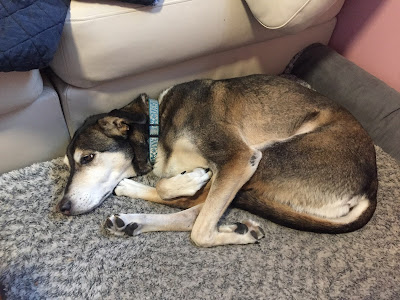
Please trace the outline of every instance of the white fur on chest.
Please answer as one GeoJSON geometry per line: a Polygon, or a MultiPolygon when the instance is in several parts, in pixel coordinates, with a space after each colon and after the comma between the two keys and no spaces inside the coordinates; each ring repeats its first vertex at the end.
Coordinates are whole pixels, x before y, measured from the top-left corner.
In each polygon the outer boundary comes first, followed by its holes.
{"type": "Polygon", "coordinates": [[[171,177],[183,172],[184,171],[191,171],[197,168],[207,168],[208,164],[206,160],[200,153],[197,147],[191,142],[189,138],[185,137],[180,137],[173,145],[171,154],[168,158],[161,144],[158,145],[158,152],[155,165],[153,171],[157,176],[162,177],[171,177]]]}

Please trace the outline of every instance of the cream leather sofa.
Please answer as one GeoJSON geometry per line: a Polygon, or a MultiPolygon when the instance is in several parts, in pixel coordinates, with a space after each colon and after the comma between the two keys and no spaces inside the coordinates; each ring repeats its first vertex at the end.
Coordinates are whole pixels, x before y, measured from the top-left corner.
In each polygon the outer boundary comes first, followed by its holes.
{"type": "Polygon", "coordinates": [[[312,43],[319,42],[326,44],[330,38],[336,22],[335,18],[345,0],[165,0],[152,7],[146,7],[115,1],[96,0],[76,1],[72,0],[63,33],[61,43],[51,66],[55,74],[55,84],[60,96],[67,123],[71,134],[75,131],[87,116],[120,107],[131,101],[138,93],[145,92],[152,97],[157,97],[161,90],[177,83],[197,78],[212,78],[216,79],[239,76],[255,73],[277,74],[282,72],[289,61],[299,50],[312,43]]]}
{"type": "Polygon", "coordinates": [[[35,162],[47,160],[62,155],[65,151],[69,138],[67,127],[62,112],[58,95],[48,80],[44,79],[38,70],[34,70],[27,72],[16,72],[4,73],[0,72],[0,174],[15,169],[26,166],[35,162]]]}
{"type": "Polygon", "coordinates": [[[345,0],[161,0],[153,7],[145,7],[112,0],[72,0],[59,47],[51,65],[53,73],[50,78],[58,93],[59,98],[50,83],[42,78],[38,70],[19,73],[0,73],[0,173],[27,165],[34,162],[53,158],[63,154],[69,137],[62,112],[71,135],[87,116],[120,107],[131,101],[138,93],[145,92],[154,98],[165,88],[177,83],[197,78],[225,78],[257,73],[278,74],[282,72],[289,61],[299,50],[312,43],[319,42],[326,44],[329,40],[336,24],[336,16],[345,0]]]}

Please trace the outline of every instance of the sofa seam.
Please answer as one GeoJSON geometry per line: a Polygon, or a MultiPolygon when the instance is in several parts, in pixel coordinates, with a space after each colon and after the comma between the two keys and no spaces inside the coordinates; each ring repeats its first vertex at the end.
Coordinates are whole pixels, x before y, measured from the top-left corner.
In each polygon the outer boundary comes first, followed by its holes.
{"type": "Polygon", "coordinates": [[[65,122],[67,126],[68,134],[70,135],[71,139],[74,133],[70,131],[72,128],[72,122],[71,117],[70,108],[68,100],[68,93],[70,89],[70,85],[68,83],[67,85],[64,93],[65,97],[64,105],[60,94],[60,101],[61,107],[63,114],[65,122]]]}
{"type": "Polygon", "coordinates": [[[115,16],[119,16],[121,15],[137,13],[150,10],[151,9],[159,7],[165,7],[182,3],[194,1],[192,0],[175,0],[177,1],[170,2],[166,4],[161,3],[161,4],[149,7],[150,6],[135,6],[131,8],[127,8],[126,10],[123,10],[114,14],[110,13],[106,14],[101,14],[96,16],[90,17],[84,17],[69,19],[65,20],[65,23],[81,23],[105,18],[115,16]]]}

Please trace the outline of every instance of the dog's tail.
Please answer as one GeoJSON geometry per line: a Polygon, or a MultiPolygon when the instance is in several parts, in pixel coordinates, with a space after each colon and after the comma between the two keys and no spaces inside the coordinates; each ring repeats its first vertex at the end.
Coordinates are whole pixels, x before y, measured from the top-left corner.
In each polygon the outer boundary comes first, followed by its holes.
{"type": "Polygon", "coordinates": [[[304,213],[298,212],[287,205],[279,203],[275,201],[261,201],[253,196],[251,192],[239,192],[233,203],[235,207],[243,209],[279,224],[287,227],[299,230],[321,233],[329,233],[334,234],[351,232],[359,229],[368,223],[374,212],[377,204],[376,197],[376,189],[375,192],[369,195],[361,196],[357,205],[351,209],[347,215],[337,218],[324,218],[304,213]]]}

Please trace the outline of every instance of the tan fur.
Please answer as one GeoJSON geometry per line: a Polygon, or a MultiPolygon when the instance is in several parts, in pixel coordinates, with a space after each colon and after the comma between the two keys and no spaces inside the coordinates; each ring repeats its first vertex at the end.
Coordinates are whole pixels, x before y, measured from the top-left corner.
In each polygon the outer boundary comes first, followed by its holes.
{"type": "MultiPolygon", "coordinates": [[[[198,167],[206,168],[208,164],[197,148],[184,133],[183,136],[177,140],[174,144],[172,153],[168,159],[158,159],[153,171],[156,175],[165,177],[169,177],[187,170],[192,170],[198,167]]],[[[160,158],[164,156],[164,151],[161,145],[158,150],[158,154],[160,158]]]]}

